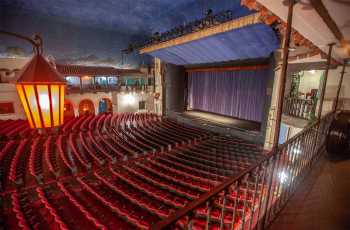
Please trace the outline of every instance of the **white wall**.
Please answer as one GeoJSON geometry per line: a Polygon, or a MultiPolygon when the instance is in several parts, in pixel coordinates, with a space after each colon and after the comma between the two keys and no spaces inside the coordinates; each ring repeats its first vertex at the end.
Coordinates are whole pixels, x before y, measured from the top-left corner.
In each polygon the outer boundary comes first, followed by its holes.
{"type": "MultiPolygon", "coordinates": [[[[27,58],[0,58],[0,69],[7,69],[11,71],[15,69],[20,69],[31,59],[27,58]]],[[[13,73],[9,74],[11,75],[6,75],[5,71],[0,71],[0,75],[2,82],[7,82],[12,81],[12,83],[15,79],[15,74],[13,73]]]]}
{"type": "Polygon", "coordinates": [[[140,112],[139,107],[139,101],[145,101],[146,103],[146,109],[142,111],[154,112],[153,99],[153,95],[150,93],[119,93],[117,96],[117,100],[118,100],[117,104],[118,108],[117,111],[120,112],[140,112]]]}
{"type": "MultiPolygon", "coordinates": [[[[332,110],[336,95],[342,69],[342,66],[340,66],[336,69],[333,69],[329,70],[325,95],[322,111],[322,114],[325,114],[332,110]]],[[[340,91],[339,101],[338,105],[338,109],[350,110],[350,67],[347,67],[345,70],[346,73],[344,75],[342,87],[340,91]]]]}
{"type": "Polygon", "coordinates": [[[106,92],[101,92],[97,93],[87,93],[79,94],[81,93],[68,94],[65,98],[69,100],[73,105],[75,116],[79,116],[79,104],[82,100],[87,99],[91,100],[93,102],[95,109],[95,114],[98,114],[99,101],[103,98],[108,98],[112,101],[113,107],[113,112],[139,112],[139,101],[143,100],[146,101],[146,109],[143,111],[153,112],[154,110],[153,101],[153,97],[152,93],[118,93],[114,97],[112,92],[104,93],[106,92]]]}
{"type": "Polygon", "coordinates": [[[79,93],[69,94],[65,96],[65,99],[69,100],[72,103],[74,111],[75,116],[78,116],[79,114],[79,104],[82,100],[87,99],[91,100],[93,102],[95,110],[95,114],[98,114],[99,101],[103,98],[110,98],[108,99],[112,100],[112,93],[110,92],[107,93],[103,92],[100,92],[96,93],[85,93],[81,94],[79,93]]]}
{"type": "MultiPolygon", "coordinates": [[[[153,93],[145,93],[143,94],[139,93],[133,95],[134,101],[133,103],[124,103],[122,97],[119,93],[113,92],[99,92],[97,93],[82,93],[66,94],[65,98],[71,101],[74,110],[75,116],[79,115],[79,103],[84,99],[90,99],[93,103],[95,108],[95,112],[97,115],[98,111],[99,101],[103,98],[108,98],[112,101],[113,107],[114,112],[139,112],[139,100],[146,100],[146,111],[154,112],[154,100],[153,93]]],[[[13,102],[14,106],[15,113],[11,114],[0,114],[0,119],[26,119],[26,117],[18,95],[14,84],[0,83],[0,102],[13,102]]],[[[7,69],[11,71],[14,69],[21,69],[29,60],[29,58],[0,58],[0,68],[7,69]]],[[[14,75],[5,76],[5,71],[0,71],[1,78],[6,81],[10,80],[14,83],[14,75]]],[[[83,83],[86,81],[91,81],[91,79],[83,79],[83,83]]]]}
{"type": "Polygon", "coordinates": [[[17,93],[16,88],[14,84],[7,84],[3,83],[1,84],[0,85],[0,102],[12,102],[14,106],[14,112],[16,113],[8,114],[0,114],[0,120],[13,119],[26,119],[25,113],[21,104],[20,99],[17,93]]]}
{"type": "MultiPolygon", "coordinates": [[[[12,83],[0,83],[0,102],[13,102],[14,108],[14,112],[16,113],[10,114],[0,114],[0,120],[13,119],[26,119],[26,117],[19,97],[17,93],[15,85],[12,83]]],[[[15,69],[21,69],[29,60],[29,58],[0,58],[0,69],[7,69],[11,71],[15,69]]],[[[2,81],[10,81],[14,82],[15,78],[15,74],[13,73],[9,75],[6,75],[4,71],[0,71],[0,74],[2,81]]]]}
{"type": "MultiPolygon", "coordinates": [[[[274,130],[276,123],[276,103],[279,93],[278,83],[280,79],[280,69],[275,70],[275,77],[272,97],[270,110],[269,115],[265,141],[265,148],[271,148],[274,135],[275,135],[274,130]]],[[[325,114],[332,110],[332,107],[335,99],[339,81],[340,77],[340,73],[342,70],[342,66],[340,66],[336,69],[329,70],[328,78],[327,83],[325,94],[325,99],[323,105],[322,114],[325,114]]],[[[340,99],[339,108],[347,110],[350,110],[350,67],[347,67],[345,71],[344,79],[340,93],[340,99]]],[[[306,81],[301,82],[300,86],[303,90],[308,87],[312,86],[312,87],[316,86],[316,77],[314,78],[311,76],[312,79],[308,78],[303,79],[306,81]]],[[[296,61],[299,63],[304,63],[318,61],[326,61],[321,59],[313,60],[305,59],[296,61]]],[[[291,131],[293,135],[301,130],[294,127],[295,129],[291,131]]],[[[317,111],[319,104],[316,109],[316,113],[317,111]]]]}
{"type": "Polygon", "coordinates": [[[320,84],[320,80],[322,75],[324,71],[320,70],[315,70],[314,72],[310,71],[304,71],[304,75],[300,78],[299,92],[306,94],[307,93],[311,92],[311,89],[319,89],[320,84]]]}

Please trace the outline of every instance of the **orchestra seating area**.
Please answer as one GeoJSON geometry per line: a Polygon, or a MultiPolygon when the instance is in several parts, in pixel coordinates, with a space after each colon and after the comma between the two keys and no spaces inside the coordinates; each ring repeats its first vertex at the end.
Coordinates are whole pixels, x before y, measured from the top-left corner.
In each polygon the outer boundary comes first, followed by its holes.
{"type": "MultiPolygon", "coordinates": [[[[16,120],[0,121],[0,166],[2,213],[0,224],[8,229],[147,229],[173,212],[187,205],[229,178],[240,173],[263,157],[262,149],[258,146],[239,139],[226,137],[177,123],[169,119],[146,113],[134,114],[127,113],[123,114],[105,114],[94,116],[83,116],[72,119],[54,132],[49,130],[39,133],[30,129],[26,121],[16,120]]],[[[252,201],[259,198],[251,196],[254,183],[252,175],[252,185],[248,182],[242,190],[228,193],[224,223],[232,223],[233,209],[247,213],[253,208],[252,201]],[[236,196],[240,197],[238,204],[233,201],[236,196]]],[[[223,200],[216,199],[210,213],[212,221],[211,227],[215,229],[220,227],[219,219],[223,200]]],[[[207,213],[206,206],[195,212],[194,228],[203,230],[207,213]]],[[[240,215],[235,215],[235,223],[240,223],[240,215]]],[[[178,227],[183,228],[180,220],[178,227]]]]}

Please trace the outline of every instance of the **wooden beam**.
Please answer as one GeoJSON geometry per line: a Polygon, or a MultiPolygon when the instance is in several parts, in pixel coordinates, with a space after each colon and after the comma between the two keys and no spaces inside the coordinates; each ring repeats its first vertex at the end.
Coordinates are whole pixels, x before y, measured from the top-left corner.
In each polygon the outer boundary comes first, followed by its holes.
{"type": "Polygon", "coordinates": [[[310,0],[311,3],[314,8],[334,35],[339,41],[341,41],[345,38],[344,37],[337,25],[330,15],[328,11],[321,0],[310,0]]]}
{"type": "Polygon", "coordinates": [[[217,25],[201,30],[188,34],[166,41],[162,42],[142,48],[138,51],[142,54],[152,52],[157,50],[187,43],[192,41],[197,40],[217,34],[227,32],[232,30],[237,29],[250,25],[260,23],[260,13],[256,13],[236,19],[217,25]]]}

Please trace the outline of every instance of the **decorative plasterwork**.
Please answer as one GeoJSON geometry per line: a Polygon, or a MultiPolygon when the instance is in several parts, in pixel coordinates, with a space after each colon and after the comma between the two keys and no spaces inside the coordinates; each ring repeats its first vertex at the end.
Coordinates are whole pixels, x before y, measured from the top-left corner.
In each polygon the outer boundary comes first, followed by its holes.
{"type": "MultiPolygon", "coordinates": [[[[241,0],[241,4],[251,10],[255,10],[261,13],[260,20],[266,24],[271,25],[275,24],[275,28],[277,28],[281,36],[284,36],[287,24],[281,18],[277,16],[264,6],[255,0],[241,0]]],[[[292,36],[291,40],[295,46],[303,46],[308,48],[308,52],[289,57],[289,60],[295,60],[315,56],[319,54],[325,58],[327,55],[320,49],[314,44],[293,28],[292,31],[292,36]]],[[[334,59],[332,59],[333,64],[338,62],[334,59]]]]}

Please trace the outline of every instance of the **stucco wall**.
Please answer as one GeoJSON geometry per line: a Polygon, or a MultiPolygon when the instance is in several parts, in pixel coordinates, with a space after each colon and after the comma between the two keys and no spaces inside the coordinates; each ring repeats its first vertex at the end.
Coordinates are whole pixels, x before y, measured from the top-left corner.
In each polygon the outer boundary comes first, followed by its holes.
{"type": "Polygon", "coordinates": [[[14,107],[14,112],[16,113],[6,114],[0,114],[0,120],[13,119],[26,119],[26,117],[21,103],[14,84],[7,84],[4,83],[0,84],[0,102],[12,102],[14,107]]]}
{"type": "MultiPolygon", "coordinates": [[[[335,69],[330,69],[329,71],[325,94],[325,98],[323,104],[322,110],[322,114],[325,114],[332,110],[332,107],[335,99],[340,77],[340,74],[342,70],[342,66],[339,66],[335,69]]],[[[271,148],[272,144],[273,136],[275,135],[274,131],[276,115],[276,104],[279,93],[278,84],[280,77],[280,69],[275,70],[275,77],[273,90],[272,101],[270,109],[269,120],[267,134],[265,140],[265,148],[271,148]]],[[[342,87],[340,92],[339,109],[350,110],[350,77],[349,66],[345,71],[349,72],[344,75],[342,87]]],[[[287,73],[295,72],[303,70],[308,70],[317,69],[321,67],[324,68],[325,64],[325,60],[316,60],[319,62],[308,62],[308,60],[298,60],[298,63],[289,64],[288,68],[289,72],[287,73]]],[[[316,110],[317,111],[319,107],[318,103],[316,110]]],[[[300,131],[299,128],[295,130],[300,131]]]]}
{"type": "Polygon", "coordinates": [[[112,100],[112,96],[110,92],[108,93],[101,92],[97,93],[85,93],[81,94],[79,93],[69,94],[65,96],[65,99],[69,100],[72,104],[74,111],[75,116],[78,116],[79,114],[79,104],[82,100],[87,99],[91,100],[93,102],[95,110],[95,114],[98,114],[98,110],[99,102],[102,98],[107,98],[111,100],[112,100]]]}
{"type": "MultiPolygon", "coordinates": [[[[333,69],[329,71],[328,79],[327,82],[327,86],[325,94],[325,99],[323,107],[323,113],[326,113],[332,109],[332,105],[333,105],[337,90],[339,82],[342,69],[342,66],[340,66],[336,69],[333,69]]],[[[350,110],[350,67],[347,67],[345,71],[346,72],[344,75],[342,87],[340,91],[340,99],[339,104],[340,108],[348,110],[350,110]]]]}
{"type": "Polygon", "coordinates": [[[185,93],[184,95],[185,85],[185,69],[182,67],[171,64],[166,64],[165,78],[166,94],[166,113],[167,115],[172,112],[183,112],[185,104],[184,99],[185,93]]]}
{"type": "Polygon", "coordinates": [[[15,75],[13,71],[11,70],[17,69],[21,69],[29,60],[29,58],[0,58],[0,69],[9,70],[11,71],[11,73],[10,74],[6,74],[6,71],[0,71],[1,82],[10,82],[15,80],[15,75]]]}
{"type": "MultiPolygon", "coordinates": [[[[93,102],[95,109],[95,113],[98,114],[99,101],[103,98],[107,98],[111,100],[113,105],[113,112],[139,112],[139,101],[142,100],[146,101],[146,109],[142,111],[154,112],[154,98],[152,92],[148,93],[136,93],[132,95],[134,99],[133,103],[127,104],[123,102],[123,97],[120,93],[114,92],[99,92],[97,93],[87,93],[79,94],[81,93],[67,94],[65,95],[65,99],[69,100],[73,106],[75,116],[79,116],[79,104],[82,100],[87,99],[91,100],[93,102]]],[[[18,95],[14,83],[0,83],[0,102],[13,102],[15,113],[11,114],[0,114],[0,120],[11,119],[26,119],[26,117],[18,95]]],[[[16,69],[20,69],[26,64],[29,59],[27,58],[0,58],[0,68],[11,70],[16,69]]],[[[5,71],[0,71],[1,76],[3,81],[14,80],[14,74],[5,76],[5,71]]]]}

